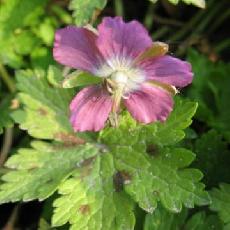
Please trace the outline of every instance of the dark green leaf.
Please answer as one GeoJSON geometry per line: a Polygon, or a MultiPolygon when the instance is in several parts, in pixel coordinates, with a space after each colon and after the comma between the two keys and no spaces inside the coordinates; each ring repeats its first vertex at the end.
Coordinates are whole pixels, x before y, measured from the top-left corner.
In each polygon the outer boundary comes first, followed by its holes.
{"type": "Polygon", "coordinates": [[[226,184],[222,183],[224,184],[220,184],[219,189],[215,188],[209,193],[211,193],[212,201],[210,208],[212,210],[218,212],[219,215],[222,220],[226,225],[230,225],[230,184],[226,184]]]}

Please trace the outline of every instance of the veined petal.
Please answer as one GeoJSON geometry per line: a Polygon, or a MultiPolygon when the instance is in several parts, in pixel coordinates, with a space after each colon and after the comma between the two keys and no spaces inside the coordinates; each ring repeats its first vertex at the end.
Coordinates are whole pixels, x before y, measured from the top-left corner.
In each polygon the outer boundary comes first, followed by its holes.
{"type": "Polygon", "coordinates": [[[79,28],[74,26],[70,26],[63,29],[57,30],[55,36],[55,40],[53,52],[54,57],[56,61],[62,64],[73,68],[91,72],[94,73],[103,61],[104,63],[103,58],[96,46],[95,42],[97,38],[96,34],[89,30],[84,28],[79,28]]]}
{"type": "Polygon", "coordinates": [[[99,35],[96,43],[99,49],[105,58],[108,59],[116,57],[120,58],[127,57],[133,59],[146,49],[152,45],[152,41],[146,29],[138,22],[134,20],[128,23],[124,22],[121,17],[117,17],[113,18],[109,17],[105,17],[102,22],[98,27],[99,35]]]}
{"type": "Polygon", "coordinates": [[[70,105],[71,116],[70,119],[72,125],[75,131],[98,131],[103,128],[111,110],[112,106],[112,100],[110,96],[102,87],[98,86],[92,86],[83,89],[78,93],[72,101],[70,105]]]}
{"type": "Polygon", "coordinates": [[[136,91],[131,94],[130,94],[128,99],[124,100],[124,104],[133,117],[135,119],[140,122],[145,124],[150,123],[156,121],[165,121],[169,114],[172,110],[173,106],[173,100],[171,94],[159,87],[153,87],[146,85],[142,85],[142,88],[138,91],[136,91]]]}
{"type": "Polygon", "coordinates": [[[178,87],[183,87],[191,83],[192,82],[193,74],[191,71],[191,66],[188,62],[182,61],[176,58],[166,55],[167,56],[162,56],[149,59],[139,63],[139,67],[143,69],[146,73],[147,79],[152,80],[158,81],[164,83],[178,87]]]}

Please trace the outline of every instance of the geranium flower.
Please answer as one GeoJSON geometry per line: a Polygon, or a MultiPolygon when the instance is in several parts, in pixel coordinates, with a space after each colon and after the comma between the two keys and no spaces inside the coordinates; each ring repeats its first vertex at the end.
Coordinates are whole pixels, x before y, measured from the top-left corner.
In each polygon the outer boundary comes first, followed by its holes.
{"type": "Polygon", "coordinates": [[[126,23],[119,17],[105,17],[102,22],[98,27],[98,33],[86,28],[82,28],[71,26],[57,31],[55,37],[55,42],[53,51],[55,60],[64,65],[80,70],[89,72],[96,76],[103,78],[103,84],[90,86],[83,89],[75,96],[70,105],[71,116],[70,120],[75,131],[98,131],[104,127],[105,123],[109,116],[115,125],[117,124],[117,116],[121,103],[125,106],[132,116],[137,121],[145,124],[156,121],[165,121],[173,107],[173,101],[172,96],[176,91],[176,87],[183,87],[191,83],[193,75],[190,64],[165,54],[168,50],[166,44],[152,41],[145,28],[136,20],[126,23]]]}

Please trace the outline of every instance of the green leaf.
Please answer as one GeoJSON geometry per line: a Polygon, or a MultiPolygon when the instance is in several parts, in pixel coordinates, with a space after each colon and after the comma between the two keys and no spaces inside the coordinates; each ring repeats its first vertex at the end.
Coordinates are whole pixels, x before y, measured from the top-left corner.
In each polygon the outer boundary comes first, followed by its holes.
{"type": "Polygon", "coordinates": [[[45,219],[41,218],[39,222],[39,225],[38,230],[55,230],[55,228],[53,228],[48,224],[50,223],[47,223],[45,219]]]}
{"type": "Polygon", "coordinates": [[[85,25],[91,21],[96,15],[98,12],[96,11],[101,11],[105,6],[107,2],[107,0],[71,0],[69,5],[69,9],[72,10],[73,10],[73,16],[75,20],[75,24],[79,26],[85,25]]]}
{"type": "Polygon", "coordinates": [[[42,47],[38,46],[32,51],[30,56],[32,67],[35,69],[39,68],[42,69],[48,69],[49,65],[53,65],[55,64],[52,52],[50,48],[45,47],[41,46],[42,47]]]}
{"type": "Polygon", "coordinates": [[[88,144],[80,146],[70,146],[68,147],[60,145],[53,145],[38,141],[36,142],[32,142],[32,148],[22,148],[17,151],[19,152],[8,159],[5,165],[10,171],[1,177],[4,182],[0,187],[0,203],[20,201],[19,200],[27,201],[35,199],[43,200],[52,195],[57,189],[61,182],[71,175],[75,170],[83,164],[86,159],[93,157],[98,153],[98,149],[91,144],[88,144]]]}
{"type": "Polygon", "coordinates": [[[187,222],[184,227],[185,230],[204,230],[211,229],[218,230],[223,229],[223,224],[219,218],[218,217],[218,216],[211,214],[213,215],[206,215],[205,212],[197,212],[199,213],[195,213],[187,222]]]}
{"type": "Polygon", "coordinates": [[[218,212],[218,214],[222,220],[226,225],[230,225],[230,184],[226,184],[222,183],[219,187],[220,187],[219,189],[215,188],[210,192],[212,200],[212,202],[210,208],[212,210],[218,212]]]}
{"type": "Polygon", "coordinates": [[[120,177],[124,179],[124,189],[139,205],[143,209],[149,212],[153,212],[157,205],[159,200],[165,207],[173,212],[180,212],[183,205],[189,208],[193,208],[195,204],[200,205],[208,204],[210,200],[207,192],[204,191],[204,185],[199,182],[202,177],[202,173],[196,169],[187,168],[194,159],[195,155],[191,151],[181,148],[177,148],[169,145],[176,143],[184,137],[184,130],[191,122],[191,118],[197,107],[196,103],[181,100],[176,103],[174,111],[164,124],[156,123],[146,126],[137,124],[131,117],[126,114],[121,118],[119,128],[115,129],[109,128],[105,129],[100,133],[99,140],[102,143],[108,145],[114,155],[116,168],[120,174],[120,177]],[[169,137],[173,138],[170,141],[169,137]]]}
{"type": "Polygon", "coordinates": [[[208,215],[204,212],[198,212],[194,214],[190,217],[188,219],[188,210],[184,209],[183,208],[182,212],[177,214],[171,213],[161,207],[158,207],[154,213],[146,215],[144,226],[144,230],[182,230],[180,229],[189,230],[202,230],[213,229],[218,230],[223,229],[223,224],[218,217],[219,216],[213,215],[208,215]]]}
{"type": "Polygon", "coordinates": [[[184,209],[179,213],[173,214],[175,213],[171,213],[164,209],[164,208],[160,206],[151,214],[147,214],[145,218],[144,226],[144,230],[181,230],[187,217],[188,213],[186,209],[184,209]]]}
{"type": "Polygon", "coordinates": [[[8,64],[13,67],[17,68],[25,64],[22,58],[19,54],[27,54],[32,51],[34,46],[37,41],[36,36],[29,32],[28,28],[38,24],[40,16],[43,14],[43,9],[48,1],[46,0],[36,0],[32,1],[24,0],[8,0],[6,1],[2,1],[0,11],[0,58],[4,64],[8,64]],[[21,45],[26,42],[27,45],[21,45]]]}
{"type": "Polygon", "coordinates": [[[104,141],[109,144],[118,143],[129,145],[137,142],[140,138],[144,139],[148,143],[153,144],[161,146],[166,146],[175,144],[180,141],[185,137],[185,133],[184,129],[188,127],[192,122],[192,118],[196,111],[198,104],[181,98],[175,98],[175,105],[173,110],[165,123],[156,122],[148,125],[138,125],[131,117],[127,112],[123,118],[119,120],[119,129],[111,129],[103,130],[101,133],[103,140],[104,141]]]}
{"type": "Polygon", "coordinates": [[[18,34],[16,34],[14,38],[15,40],[14,46],[15,52],[21,55],[25,55],[30,54],[30,52],[34,49],[38,42],[38,40],[31,31],[25,31],[27,30],[23,31],[22,31],[18,34]]]}
{"type": "Polygon", "coordinates": [[[53,44],[55,28],[55,22],[53,22],[52,18],[48,18],[48,17],[41,23],[40,24],[38,28],[36,28],[35,33],[36,33],[38,37],[40,37],[46,45],[50,45],[51,46],[53,44]]]}
{"type": "Polygon", "coordinates": [[[165,123],[154,123],[149,126],[145,126],[148,131],[149,138],[154,139],[155,139],[154,142],[159,144],[157,145],[171,145],[176,143],[183,139],[185,135],[184,129],[188,127],[192,122],[192,118],[194,115],[197,109],[198,105],[196,102],[192,102],[184,99],[176,98],[175,101],[175,105],[173,110],[169,117],[165,123]]]}
{"type": "Polygon", "coordinates": [[[114,192],[113,181],[113,176],[115,172],[113,158],[111,154],[107,153],[96,158],[90,167],[86,167],[84,171],[80,170],[71,178],[65,181],[59,188],[59,192],[62,196],[54,201],[55,212],[52,220],[53,226],[59,226],[69,222],[71,225],[70,229],[106,230],[108,229],[113,230],[122,230],[120,229],[128,230],[134,229],[135,221],[133,211],[133,203],[127,195],[123,193],[118,193],[114,192]]]}
{"type": "Polygon", "coordinates": [[[69,120],[68,115],[68,111],[69,103],[73,96],[73,92],[70,90],[54,88],[49,85],[44,73],[39,71],[35,72],[29,71],[18,71],[16,75],[17,81],[17,87],[22,92],[18,94],[19,99],[23,106],[23,108],[16,111],[12,113],[12,116],[15,121],[20,124],[20,128],[27,130],[30,135],[36,138],[49,139],[60,139],[60,136],[65,135],[70,135],[72,131],[69,120]]]}
{"type": "Polygon", "coordinates": [[[180,148],[170,148],[158,149],[158,152],[155,157],[149,157],[142,153],[136,152],[132,149],[128,147],[117,147],[115,154],[117,160],[116,167],[119,171],[124,172],[128,175],[128,180],[125,186],[125,190],[139,205],[142,208],[148,212],[153,212],[157,206],[157,202],[160,200],[164,207],[173,212],[180,212],[182,208],[182,205],[189,208],[193,208],[194,204],[199,205],[207,205],[210,201],[207,192],[203,191],[204,185],[199,182],[202,177],[202,173],[196,169],[184,168],[189,165],[194,158],[194,154],[188,150],[180,148]]]}
{"type": "Polygon", "coordinates": [[[188,60],[191,62],[195,76],[194,75],[193,86],[188,91],[188,96],[194,100],[198,101],[199,105],[198,111],[196,117],[200,120],[206,123],[211,127],[215,129],[224,134],[224,137],[228,140],[230,140],[230,93],[229,89],[230,81],[229,74],[230,68],[230,64],[222,62],[215,63],[211,62],[208,58],[200,54],[194,50],[190,50],[188,57],[188,60]],[[206,66],[206,68],[202,67],[206,66]]]}
{"type": "Polygon", "coordinates": [[[88,85],[97,84],[102,82],[102,78],[94,76],[89,73],[80,71],[74,71],[74,72],[66,76],[62,83],[63,88],[71,88],[79,86],[84,86],[88,85]]]}
{"type": "Polygon", "coordinates": [[[222,139],[224,137],[214,130],[212,130],[202,135],[199,139],[197,139],[195,143],[194,150],[197,154],[197,158],[193,165],[201,170],[204,174],[204,181],[206,185],[210,188],[219,184],[219,182],[228,182],[230,179],[230,167],[229,169],[230,161],[230,152],[228,148],[228,143],[222,139]]]}
{"type": "Polygon", "coordinates": [[[60,20],[66,24],[71,24],[72,22],[72,18],[66,10],[60,6],[56,4],[52,4],[51,9],[60,19],[60,20]]]}
{"type": "Polygon", "coordinates": [[[47,78],[50,84],[51,83],[53,86],[58,87],[60,88],[61,87],[61,83],[63,79],[63,75],[60,69],[57,67],[53,65],[50,65],[47,72],[47,78]]]}
{"type": "Polygon", "coordinates": [[[0,119],[0,135],[3,131],[3,128],[12,126],[13,123],[11,118],[10,115],[11,109],[10,111],[10,106],[12,97],[10,96],[11,97],[6,97],[5,99],[1,101],[0,106],[0,114],[1,112],[0,119]]]}

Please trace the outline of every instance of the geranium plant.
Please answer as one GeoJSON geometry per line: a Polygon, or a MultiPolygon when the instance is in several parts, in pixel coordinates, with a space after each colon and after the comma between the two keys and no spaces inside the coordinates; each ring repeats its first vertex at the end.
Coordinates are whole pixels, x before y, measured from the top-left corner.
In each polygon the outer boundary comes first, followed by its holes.
{"type": "MultiPolygon", "coordinates": [[[[193,17],[193,9],[184,3],[205,8],[205,1],[181,1],[181,8],[189,15],[179,16],[177,1],[147,1],[143,3],[127,3],[129,7],[125,8],[124,2],[116,0],[112,6],[104,0],[85,1],[81,0],[73,0],[69,3],[40,0],[9,0],[0,2],[0,74],[1,78],[0,129],[3,145],[0,156],[0,204],[14,202],[13,208],[0,224],[2,229],[51,229],[126,230],[142,229],[146,230],[165,229],[228,229],[230,225],[229,176],[229,103],[228,77],[229,65],[219,61],[226,41],[215,49],[204,49],[207,45],[203,40],[195,39],[195,34],[202,34],[215,12],[223,8],[223,4],[210,1],[210,6],[193,17]],[[131,8],[131,4],[144,8],[148,6],[145,17],[131,8]],[[26,213],[27,221],[33,216],[32,224],[22,224],[22,213],[26,213]],[[33,212],[22,210],[28,204],[34,205],[33,212]],[[206,12],[208,20],[200,23],[201,16],[206,12]],[[157,16],[158,9],[163,12],[163,16],[157,16]],[[159,29],[155,32],[155,20],[158,25],[159,29]],[[198,44],[197,48],[191,49],[191,45],[198,44]],[[198,49],[207,55],[200,54],[198,49]]],[[[216,20],[213,28],[217,28],[220,22],[216,20]]],[[[223,13],[222,22],[226,19],[223,13]]]]}

